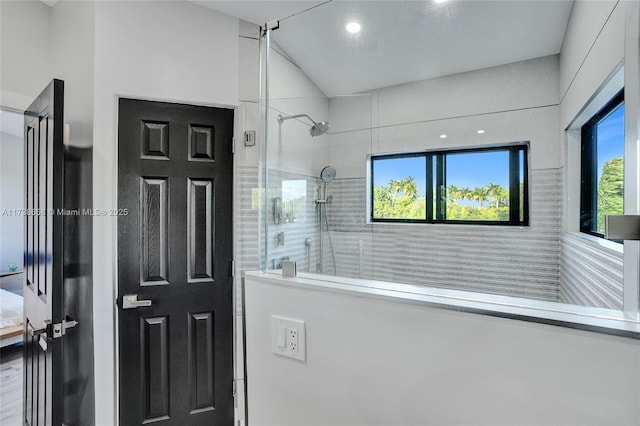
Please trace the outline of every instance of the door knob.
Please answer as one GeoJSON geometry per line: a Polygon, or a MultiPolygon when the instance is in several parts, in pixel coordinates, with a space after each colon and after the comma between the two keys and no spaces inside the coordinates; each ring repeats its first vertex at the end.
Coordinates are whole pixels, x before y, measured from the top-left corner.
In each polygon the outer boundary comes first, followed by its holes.
{"type": "Polygon", "coordinates": [[[138,300],[138,294],[131,295],[123,295],[122,309],[132,309],[140,307],[147,307],[152,305],[152,300],[138,300]]]}

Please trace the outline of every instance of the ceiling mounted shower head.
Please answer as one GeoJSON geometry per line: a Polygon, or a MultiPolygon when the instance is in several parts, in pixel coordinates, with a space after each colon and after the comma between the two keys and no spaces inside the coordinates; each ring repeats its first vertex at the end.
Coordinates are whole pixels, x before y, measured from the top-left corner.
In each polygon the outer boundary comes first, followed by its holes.
{"type": "Polygon", "coordinates": [[[305,117],[313,123],[310,129],[310,133],[312,137],[318,136],[324,134],[328,132],[330,126],[329,122],[325,121],[317,122],[310,117],[309,115],[305,114],[298,114],[296,115],[288,116],[278,115],[277,118],[278,123],[281,124],[286,120],[291,119],[305,117]]]}
{"type": "Polygon", "coordinates": [[[335,179],[336,175],[336,169],[331,166],[327,166],[322,169],[320,176],[321,180],[325,183],[329,183],[335,179]]]}

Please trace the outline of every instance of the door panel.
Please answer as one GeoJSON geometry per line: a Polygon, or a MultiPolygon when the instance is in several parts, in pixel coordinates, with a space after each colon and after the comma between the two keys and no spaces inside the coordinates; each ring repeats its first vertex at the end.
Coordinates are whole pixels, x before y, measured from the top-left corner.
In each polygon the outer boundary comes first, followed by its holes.
{"type": "Polygon", "coordinates": [[[25,180],[26,184],[25,205],[27,209],[25,239],[25,264],[26,272],[23,290],[25,335],[24,411],[25,425],[59,425],[62,421],[63,392],[61,339],[54,338],[48,323],[60,323],[63,318],[63,270],[62,217],[51,212],[63,207],[64,152],[63,147],[63,82],[55,79],[25,112],[25,180]]]}
{"type": "Polygon", "coordinates": [[[213,278],[214,260],[213,251],[214,245],[212,238],[214,234],[213,225],[213,205],[214,201],[213,192],[213,180],[188,179],[187,226],[188,237],[187,248],[187,277],[189,283],[202,282],[211,282],[213,278]]]}
{"type": "Polygon", "coordinates": [[[189,365],[190,411],[192,413],[199,411],[211,410],[215,409],[215,393],[214,382],[215,370],[213,362],[214,354],[214,342],[215,340],[213,322],[213,312],[206,312],[208,313],[191,314],[189,320],[189,341],[188,345],[189,351],[189,355],[188,359],[189,365]]]}
{"type": "Polygon", "coordinates": [[[119,105],[119,129],[118,238],[119,326],[120,424],[124,426],[153,422],[164,425],[229,425],[233,424],[232,289],[231,264],[232,256],[232,149],[233,110],[122,99],[119,105]],[[150,300],[152,305],[129,309],[122,309],[123,295],[138,295],[138,300],[150,300]]]}
{"type": "Polygon", "coordinates": [[[153,285],[168,284],[168,236],[169,232],[168,213],[168,178],[157,179],[149,178],[141,178],[141,199],[142,221],[140,231],[140,237],[142,242],[141,253],[141,264],[142,270],[141,285],[153,285]]]}
{"type": "Polygon", "coordinates": [[[142,362],[143,384],[144,388],[143,392],[145,413],[143,422],[169,419],[169,403],[170,399],[169,376],[169,342],[168,329],[169,317],[144,318],[141,322],[141,352],[143,356],[142,362]]]}

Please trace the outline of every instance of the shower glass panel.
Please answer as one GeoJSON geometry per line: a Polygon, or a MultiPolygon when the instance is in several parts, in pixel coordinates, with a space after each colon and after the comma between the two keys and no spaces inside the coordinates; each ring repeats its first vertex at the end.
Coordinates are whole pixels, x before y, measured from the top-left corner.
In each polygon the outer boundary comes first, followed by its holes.
{"type": "Polygon", "coordinates": [[[262,250],[262,270],[280,269],[283,260],[297,261],[297,271],[365,278],[371,278],[371,227],[366,225],[365,204],[366,156],[372,149],[371,96],[367,93],[344,96],[329,96],[309,78],[278,43],[277,35],[293,17],[280,21],[280,29],[270,32],[270,47],[261,51],[261,58],[269,58],[262,82],[270,94],[264,108],[266,143],[262,172],[265,181],[262,250]]]}
{"type": "Polygon", "coordinates": [[[278,29],[270,32],[271,44],[261,57],[268,55],[268,102],[264,110],[266,145],[263,162],[264,198],[263,269],[277,269],[284,258],[298,262],[298,271],[594,306],[622,310],[622,254],[611,251],[587,260],[563,223],[563,142],[558,94],[561,83],[560,51],[571,12],[572,1],[468,2],[438,2],[430,1],[327,2],[280,21],[278,29]],[[580,276],[582,262],[604,271],[605,278],[580,276]],[[425,216],[448,203],[448,210],[434,215],[435,220],[453,216],[451,223],[426,223],[425,216]],[[510,154],[505,149],[519,144],[529,149],[510,154]],[[545,39],[540,41],[540,21],[545,23],[545,39]],[[576,296],[575,288],[594,294],[576,296]],[[401,215],[398,205],[410,198],[401,215]],[[478,153],[454,154],[457,149],[478,153]],[[520,213],[509,209],[520,204],[520,213]],[[428,184],[432,195],[424,195],[428,184]]]}
{"type": "Polygon", "coordinates": [[[371,228],[366,225],[365,206],[366,155],[371,149],[371,126],[367,123],[366,129],[351,129],[344,116],[330,116],[330,105],[340,105],[358,109],[353,112],[361,119],[371,114],[369,95],[362,95],[330,99],[285,58],[276,48],[271,51],[271,94],[267,117],[269,128],[267,154],[269,158],[268,166],[267,211],[273,211],[274,215],[267,215],[267,269],[279,269],[282,260],[296,260],[298,271],[323,273],[355,277],[371,277],[370,259],[362,257],[371,247],[371,228]],[[330,165],[336,173],[327,178],[325,169],[330,165]],[[358,231],[358,238],[352,240],[351,229],[358,231]],[[277,118],[301,115],[301,117],[281,120],[277,118]],[[329,125],[328,132],[317,131],[329,125]],[[295,88],[305,96],[296,96],[295,88]]]}

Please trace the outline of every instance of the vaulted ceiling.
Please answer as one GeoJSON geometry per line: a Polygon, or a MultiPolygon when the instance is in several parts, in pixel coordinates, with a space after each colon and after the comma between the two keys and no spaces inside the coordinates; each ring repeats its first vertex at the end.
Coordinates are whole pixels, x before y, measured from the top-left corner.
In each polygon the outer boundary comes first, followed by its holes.
{"type": "MultiPolygon", "coordinates": [[[[494,66],[559,53],[561,48],[573,0],[417,0],[357,1],[335,0],[331,1],[305,0],[274,1],[268,0],[190,0],[195,3],[259,25],[274,20],[280,20],[280,28],[273,33],[273,37],[286,53],[316,84],[329,97],[494,66]],[[348,33],[345,29],[346,24],[355,21],[361,25],[361,31],[355,34],[348,33]]],[[[53,5],[57,0],[43,0],[46,4],[53,5]]]]}
{"type": "Polygon", "coordinates": [[[561,48],[573,0],[453,0],[438,2],[433,0],[413,1],[392,0],[384,1],[345,1],[337,0],[326,2],[300,1],[198,1],[198,3],[256,23],[261,23],[280,18],[280,28],[273,32],[273,38],[287,54],[321,89],[329,97],[494,66],[559,53],[561,48]],[[357,22],[362,26],[359,33],[351,34],[344,29],[348,22],[357,22]]]}

